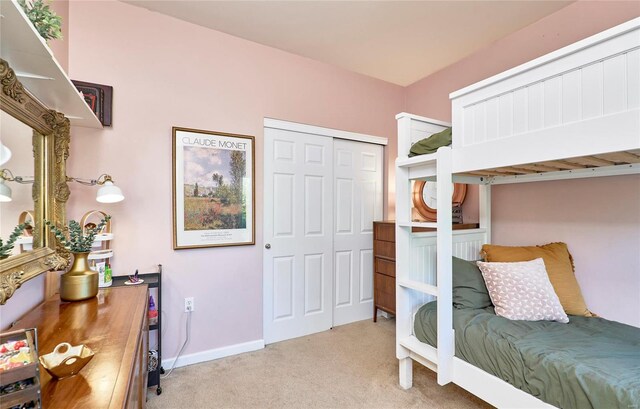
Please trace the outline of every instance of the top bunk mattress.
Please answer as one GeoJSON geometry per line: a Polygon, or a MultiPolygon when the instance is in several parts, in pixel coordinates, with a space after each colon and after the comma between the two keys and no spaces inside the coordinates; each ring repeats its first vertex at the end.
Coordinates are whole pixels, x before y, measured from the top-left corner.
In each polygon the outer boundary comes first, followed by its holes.
{"type": "MultiPolygon", "coordinates": [[[[475,366],[550,404],[562,408],[635,408],[640,401],[640,329],[604,319],[570,316],[570,324],[544,321],[514,321],[494,315],[493,307],[484,309],[454,309],[455,355],[475,366]]],[[[414,334],[421,341],[436,347],[437,340],[436,327],[437,303],[431,302],[421,307],[416,314],[414,322],[414,334]]]]}

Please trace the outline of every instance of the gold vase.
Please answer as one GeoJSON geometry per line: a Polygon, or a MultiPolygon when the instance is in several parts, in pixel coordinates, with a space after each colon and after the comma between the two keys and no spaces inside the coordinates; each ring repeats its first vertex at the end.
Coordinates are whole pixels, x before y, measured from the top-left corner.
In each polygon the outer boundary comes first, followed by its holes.
{"type": "Polygon", "coordinates": [[[98,284],[99,280],[98,273],[89,269],[88,258],[89,252],[74,253],[74,260],[71,269],[61,276],[60,291],[60,298],[65,301],[79,301],[91,298],[96,296],[98,292],[98,284]]]}

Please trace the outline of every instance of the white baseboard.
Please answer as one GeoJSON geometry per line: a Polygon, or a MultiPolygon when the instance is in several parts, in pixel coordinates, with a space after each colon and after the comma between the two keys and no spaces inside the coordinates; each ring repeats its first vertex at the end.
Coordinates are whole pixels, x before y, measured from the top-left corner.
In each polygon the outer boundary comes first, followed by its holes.
{"type": "MultiPolygon", "coordinates": [[[[175,367],[180,367],[213,360],[239,354],[263,349],[265,346],[264,339],[252,341],[199,352],[181,356],[177,361],[175,367]]],[[[162,365],[165,370],[167,370],[173,366],[176,357],[162,360],[162,365]]]]}

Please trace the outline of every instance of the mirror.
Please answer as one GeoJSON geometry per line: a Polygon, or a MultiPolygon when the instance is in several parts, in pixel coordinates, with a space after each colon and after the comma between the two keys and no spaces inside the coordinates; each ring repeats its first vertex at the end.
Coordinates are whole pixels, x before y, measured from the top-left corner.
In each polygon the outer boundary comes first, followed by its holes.
{"type": "MultiPolygon", "coordinates": [[[[9,257],[33,250],[33,229],[35,225],[34,204],[32,197],[32,191],[34,176],[35,169],[32,142],[33,130],[29,127],[7,113],[0,111],[0,171],[6,180],[0,176],[0,184],[5,184],[0,189],[0,236],[5,244],[18,224],[27,223],[31,227],[22,231],[20,235],[14,244],[13,250],[7,250],[9,257]]],[[[7,254],[1,253],[0,258],[7,254]]]]}
{"type": "MultiPolygon", "coordinates": [[[[69,194],[66,173],[66,164],[69,146],[69,120],[61,113],[49,109],[32,96],[22,85],[7,61],[0,58],[0,107],[2,111],[2,128],[16,129],[20,142],[10,142],[13,138],[7,135],[6,143],[10,145],[15,143],[12,154],[17,156],[0,166],[3,169],[10,169],[14,177],[19,176],[27,178],[33,176],[34,182],[24,185],[13,182],[5,183],[11,190],[11,195],[16,200],[0,207],[0,232],[4,240],[9,229],[16,225],[20,214],[27,209],[33,211],[24,218],[30,217],[35,220],[32,232],[32,249],[23,248],[21,253],[17,248],[10,257],[0,260],[0,304],[4,304],[23,283],[49,270],[61,270],[67,267],[71,258],[70,252],[56,244],[55,237],[45,227],[43,220],[49,220],[60,227],[66,224],[66,204],[69,194]],[[25,130],[18,123],[27,127],[28,135],[21,133],[25,130]],[[22,163],[24,158],[34,158],[29,162],[22,163]],[[33,153],[25,155],[24,151],[33,153]],[[27,145],[23,144],[26,137],[27,145]]],[[[0,194],[9,192],[0,185],[0,194]]],[[[3,145],[5,136],[2,131],[3,145]]]]}

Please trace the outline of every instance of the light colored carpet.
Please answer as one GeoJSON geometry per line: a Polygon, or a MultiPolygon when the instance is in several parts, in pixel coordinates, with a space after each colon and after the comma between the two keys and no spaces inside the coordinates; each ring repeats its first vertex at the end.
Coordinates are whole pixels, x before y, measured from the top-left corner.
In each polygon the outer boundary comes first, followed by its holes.
{"type": "Polygon", "coordinates": [[[149,390],[148,408],[377,408],[486,408],[491,407],[453,384],[442,387],[437,385],[435,373],[414,362],[414,387],[403,391],[398,384],[398,361],[395,357],[395,320],[380,318],[378,322],[364,321],[338,327],[326,332],[269,345],[263,350],[176,369],[169,378],[162,380],[163,393],[156,397],[154,388],[149,390]]]}

